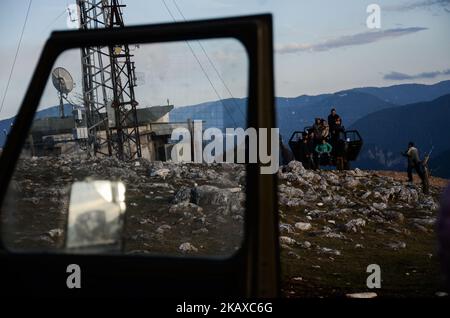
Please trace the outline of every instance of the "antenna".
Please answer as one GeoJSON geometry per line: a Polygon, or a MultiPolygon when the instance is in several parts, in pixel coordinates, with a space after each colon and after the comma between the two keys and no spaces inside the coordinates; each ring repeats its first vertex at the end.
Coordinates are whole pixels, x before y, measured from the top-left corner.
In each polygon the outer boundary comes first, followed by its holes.
{"type": "MultiPolygon", "coordinates": [[[[83,98],[86,115],[88,131],[88,154],[96,156],[102,155],[109,156],[115,155],[118,159],[128,161],[142,156],[141,151],[139,125],[137,118],[137,104],[134,89],[136,85],[135,67],[128,43],[116,44],[102,47],[95,46],[81,48],[83,98]]],[[[85,30],[101,28],[112,29],[125,27],[121,10],[126,5],[120,4],[118,0],[76,0],[80,14],[80,29],[85,30]]]]}
{"type": "Polygon", "coordinates": [[[74,82],[72,77],[69,72],[65,69],[61,67],[56,67],[52,72],[52,82],[54,86],[58,92],[60,101],[60,115],[63,119],[64,115],[64,106],[63,99],[66,99],[68,94],[73,90],[74,86],[74,82]]]}

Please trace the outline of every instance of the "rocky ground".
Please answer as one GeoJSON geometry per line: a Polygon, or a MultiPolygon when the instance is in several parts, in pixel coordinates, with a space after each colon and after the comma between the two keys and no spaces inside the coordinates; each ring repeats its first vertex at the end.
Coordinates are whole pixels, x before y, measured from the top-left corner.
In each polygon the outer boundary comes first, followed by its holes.
{"type": "MultiPolygon", "coordinates": [[[[281,258],[284,295],[288,297],[313,297],[344,296],[349,293],[368,291],[366,285],[366,269],[369,264],[379,264],[382,271],[382,288],[375,292],[380,296],[434,296],[443,289],[437,256],[434,226],[442,185],[432,181],[430,195],[422,195],[419,185],[406,183],[397,177],[378,172],[355,170],[342,172],[332,171],[308,171],[298,162],[293,161],[279,170],[279,199],[281,258]]],[[[203,255],[228,256],[238,249],[242,239],[245,192],[245,166],[232,164],[178,164],[167,162],[149,162],[142,159],[127,164],[111,158],[101,159],[88,159],[69,157],[49,158],[42,157],[20,160],[3,211],[5,240],[11,248],[37,248],[62,249],[70,186],[72,182],[86,178],[120,180],[126,184],[126,224],[124,236],[125,253],[146,253],[172,255],[203,255]]]]}
{"type": "Polygon", "coordinates": [[[239,248],[243,235],[244,193],[245,171],[243,166],[225,164],[219,165],[176,164],[172,163],[152,162],[142,159],[129,163],[119,161],[114,158],[96,159],[88,159],[64,157],[56,158],[35,157],[30,160],[20,160],[4,210],[6,239],[10,246],[17,248],[37,248],[55,249],[62,248],[64,243],[64,231],[68,210],[70,186],[73,182],[88,178],[100,180],[122,180],[126,186],[126,214],[124,240],[124,249],[126,253],[148,253],[169,255],[190,253],[195,255],[228,256],[239,248]]]}
{"type": "Polygon", "coordinates": [[[281,222],[280,226],[281,234],[284,292],[289,297],[312,297],[343,296],[350,293],[374,291],[366,288],[367,270],[369,264],[379,264],[382,272],[382,288],[376,291],[379,296],[410,297],[430,297],[442,295],[443,284],[436,252],[437,247],[434,228],[441,190],[440,180],[432,180],[430,195],[423,195],[419,185],[402,182],[398,175],[391,176],[384,172],[362,171],[358,169],[343,172],[331,171],[314,172],[305,170],[299,162],[292,162],[287,166],[282,168],[279,174],[279,195],[281,222]]]}

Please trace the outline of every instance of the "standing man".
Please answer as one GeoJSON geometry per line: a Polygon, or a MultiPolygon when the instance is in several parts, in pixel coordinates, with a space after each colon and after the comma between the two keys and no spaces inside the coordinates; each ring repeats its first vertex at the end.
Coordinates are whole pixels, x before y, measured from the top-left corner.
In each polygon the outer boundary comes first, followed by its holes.
{"type": "Polygon", "coordinates": [[[330,131],[333,131],[336,121],[339,117],[336,112],[336,109],[334,108],[332,108],[330,113],[328,117],[328,124],[330,131]]]}
{"type": "Polygon", "coordinates": [[[294,160],[293,155],[289,149],[285,146],[282,140],[282,136],[280,134],[279,136],[279,144],[280,160],[279,162],[283,165],[287,165],[290,161],[294,160]]]}
{"type": "Polygon", "coordinates": [[[316,170],[317,169],[316,160],[316,155],[315,150],[316,144],[314,130],[312,129],[311,128],[308,132],[308,142],[307,144],[309,156],[308,159],[310,169],[316,170]]]}
{"type": "Polygon", "coordinates": [[[407,169],[408,181],[413,183],[413,175],[412,173],[414,169],[421,179],[423,188],[423,191],[426,195],[428,192],[428,182],[426,172],[420,160],[419,153],[418,149],[415,146],[413,142],[409,142],[408,146],[408,150],[401,155],[407,157],[408,163],[407,169]]]}
{"type": "Polygon", "coordinates": [[[309,140],[308,138],[308,134],[305,132],[303,132],[301,142],[299,146],[300,158],[300,160],[305,168],[307,169],[311,169],[309,158],[310,156],[308,144],[309,140]]]}
{"type": "Polygon", "coordinates": [[[331,145],[334,147],[339,139],[342,132],[345,132],[345,128],[342,126],[342,122],[340,117],[337,114],[333,129],[331,125],[330,128],[330,137],[331,145]]]}

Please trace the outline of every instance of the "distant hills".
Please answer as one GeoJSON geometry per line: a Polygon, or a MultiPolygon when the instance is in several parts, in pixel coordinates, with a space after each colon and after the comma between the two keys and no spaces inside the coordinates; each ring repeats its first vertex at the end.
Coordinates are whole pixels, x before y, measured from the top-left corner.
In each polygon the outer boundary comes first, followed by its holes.
{"type": "Polygon", "coordinates": [[[403,169],[405,165],[405,160],[399,153],[405,150],[409,141],[415,141],[423,157],[434,146],[430,165],[437,174],[442,176],[450,174],[449,164],[445,164],[445,160],[450,163],[450,93],[432,101],[416,103],[382,110],[370,114],[356,121],[350,128],[358,130],[365,140],[361,155],[355,165],[362,168],[379,169],[390,169],[394,170],[403,169]]]}
{"type": "Polygon", "coordinates": [[[326,118],[333,107],[337,109],[338,114],[342,117],[344,126],[349,126],[356,121],[368,114],[382,109],[394,107],[395,105],[384,101],[370,94],[352,91],[340,92],[323,96],[318,96],[321,98],[310,98],[315,102],[304,103],[295,101],[300,101],[300,99],[293,99],[289,101],[280,102],[280,98],[277,99],[277,111],[278,125],[280,128],[280,132],[283,136],[286,142],[295,130],[303,130],[304,127],[312,125],[316,117],[326,118]]]}
{"type": "MultiPolygon", "coordinates": [[[[285,143],[294,131],[301,130],[313,123],[315,117],[326,118],[331,108],[336,108],[343,121],[345,127],[359,130],[364,140],[364,146],[360,157],[354,166],[366,169],[390,169],[395,170],[404,169],[405,159],[399,155],[410,140],[415,141],[424,155],[434,145],[434,149],[430,166],[437,175],[450,177],[450,98],[450,80],[431,85],[417,84],[405,84],[386,87],[365,87],[349,89],[334,93],[315,95],[303,95],[296,97],[276,97],[276,117],[285,143]]],[[[214,101],[193,105],[177,107],[170,112],[170,122],[184,122],[189,118],[205,121],[204,128],[213,127],[223,128],[246,127],[247,98],[230,98],[219,101],[214,101]]],[[[58,105],[38,112],[37,118],[58,116],[58,105]]],[[[4,144],[5,135],[2,130],[8,130],[13,119],[0,120],[0,146],[4,144]]],[[[66,105],[69,112],[70,106],[66,105]]]]}
{"type": "MultiPolygon", "coordinates": [[[[328,94],[312,95],[303,95],[296,97],[276,97],[276,113],[279,127],[284,140],[287,141],[292,133],[297,130],[302,130],[306,126],[310,126],[316,117],[326,118],[332,107],[336,108],[338,113],[343,119],[344,126],[348,127],[358,120],[371,113],[384,109],[391,108],[410,103],[429,101],[446,94],[450,94],[450,80],[431,85],[417,84],[404,84],[380,88],[372,87],[356,88],[328,94]]],[[[247,99],[229,99],[215,101],[194,105],[178,107],[170,112],[171,120],[178,121],[186,121],[188,118],[206,120],[206,126],[210,125],[218,128],[227,127],[244,126],[246,119],[246,107],[247,99]]]]}
{"type": "Polygon", "coordinates": [[[169,114],[171,122],[185,122],[189,119],[196,120],[203,120],[204,122],[203,128],[216,127],[222,129],[236,127],[246,127],[247,102],[247,98],[230,98],[217,101],[207,102],[195,105],[174,108],[169,114]]]}
{"type": "MultiPolygon", "coordinates": [[[[360,92],[349,91],[330,94],[325,94],[314,96],[309,96],[305,95],[293,98],[277,97],[275,101],[276,105],[276,115],[280,132],[286,142],[295,130],[302,130],[304,127],[312,125],[315,117],[326,118],[332,107],[337,108],[339,114],[344,120],[344,124],[349,125],[366,115],[377,110],[393,107],[396,105],[384,101],[370,94],[360,92]]],[[[245,127],[246,123],[247,99],[245,98],[240,99],[232,98],[219,101],[210,102],[194,105],[174,108],[170,113],[170,117],[171,121],[186,121],[188,118],[201,120],[205,120],[205,127],[217,127],[221,129],[235,127],[245,127]]]]}
{"type": "MultiPolygon", "coordinates": [[[[358,129],[363,137],[365,144],[360,157],[354,166],[366,169],[386,169],[399,170],[404,169],[405,160],[400,154],[411,139],[416,142],[423,154],[429,150],[433,144],[434,148],[430,165],[438,175],[445,176],[450,175],[450,166],[445,164],[445,160],[450,158],[446,150],[450,149],[450,134],[448,128],[450,124],[450,116],[448,108],[448,100],[450,92],[450,80],[431,85],[417,84],[405,84],[386,87],[366,87],[350,89],[330,94],[310,95],[303,95],[296,97],[277,97],[275,101],[278,126],[285,142],[289,139],[292,133],[312,124],[315,117],[326,118],[333,106],[342,118],[345,127],[358,129]]],[[[212,126],[222,128],[228,127],[245,126],[246,99],[227,99],[221,101],[217,101],[175,108],[170,114],[172,120],[185,122],[188,118],[206,120],[206,127],[212,126]]]]}
{"type": "Polygon", "coordinates": [[[380,88],[374,87],[355,88],[350,91],[354,91],[367,93],[377,97],[386,102],[401,105],[410,104],[425,101],[430,101],[446,94],[450,94],[450,80],[446,80],[432,85],[416,84],[403,84],[380,88]]]}
{"type": "Polygon", "coordinates": [[[437,156],[433,157],[433,160],[431,160],[429,165],[431,170],[434,175],[450,179],[450,149],[441,153],[437,156]]]}

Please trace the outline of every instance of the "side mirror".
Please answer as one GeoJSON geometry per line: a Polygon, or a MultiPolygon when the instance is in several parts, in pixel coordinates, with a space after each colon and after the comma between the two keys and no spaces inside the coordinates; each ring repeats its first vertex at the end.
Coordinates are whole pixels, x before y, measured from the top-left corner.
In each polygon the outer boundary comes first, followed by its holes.
{"type": "Polygon", "coordinates": [[[65,247],[67,251],[76,250],[83,252],[89,251],[95,253],[100,249],[102,253],[107,249],[108,251],[117,252],[121,250],[124,219],[124,213],[126,209],[125,198],[125,186],[122,182],[106,181],[86,181],[73,183],[71,190],[66,234],[65,247]]]}

